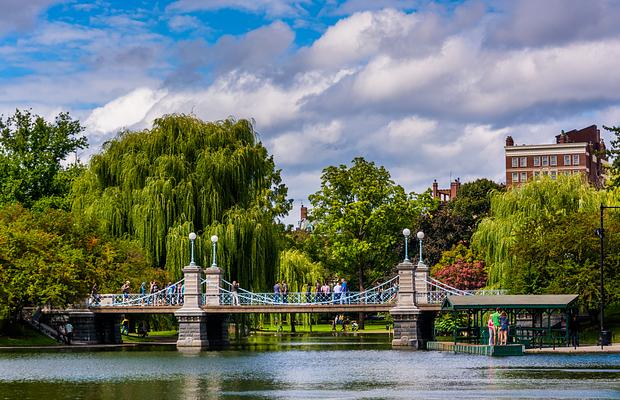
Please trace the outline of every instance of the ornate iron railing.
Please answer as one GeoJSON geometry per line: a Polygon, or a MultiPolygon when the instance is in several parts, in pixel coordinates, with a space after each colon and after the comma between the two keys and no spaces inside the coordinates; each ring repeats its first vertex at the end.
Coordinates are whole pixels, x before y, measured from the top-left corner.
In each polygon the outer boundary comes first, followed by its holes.
{"type": "MultiPolygon", "coordinates": [[[[231,283],[225,280],[221,280],[225,287],[220,287],[220,305],[227,305],[310,305],[351,304],[384,304],[394,302],[398,291],[398,276],[395,277],[386,282],[361,292],[353,292],[349,291],[341,294],[333,293],[326,294],[322,293],[294,292],[290,292],[286,294],[276,293],[256,293],[240,288],[238,289],[236,294],[232,291],[231,283]]],[[[203,297],[203,303],[207,300],[203,297]]]]}
{"type": "Polygon", "coordinates": [[[507,293],[507,291],[502,289],[498,290],[461,290],[446,284],[431,277],[428,277],[426,281],[428,289],[429,289],[427,293],[417,293],[417,298],[418,302],[425,302],[429,304],[435,304],[442,303],[445,298],[449,295],[464,296],[488,296],[503,295],[507,293]]]}
{"type": "Polygon", "coordinates": [[[184,298],[184,279],[182,279],[156,292],[144,295],[140,294],[106,294],[98,295],[95,299],[91,296],[88,301],[88,307],[131,306],[143,306],[147,307],[177,305],[182,305],[184,298]]]}

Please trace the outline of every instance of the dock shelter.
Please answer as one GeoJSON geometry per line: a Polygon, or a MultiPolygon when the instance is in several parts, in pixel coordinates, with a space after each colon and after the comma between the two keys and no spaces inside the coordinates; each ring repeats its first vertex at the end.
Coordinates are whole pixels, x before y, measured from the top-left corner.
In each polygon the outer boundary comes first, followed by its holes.
{"type": "Polygon", "coordinates": [[[489,314],[499,309],[507,313],[510,325],[509,334],[509,343],[522,343],[526,348],[537,347],[552,347],[566,345],[569,341],[568,322],[573,314],[578,313],[577,305],[578,295],[570,294],[566,295],[508,295],[486,296],[447,296],[442,305],[442,311],[447,311],[467,316],[467,326],[460,326],[454,329],[453,334],[454,343],[487,344],[489,337],[487,322],[489,314]]]}

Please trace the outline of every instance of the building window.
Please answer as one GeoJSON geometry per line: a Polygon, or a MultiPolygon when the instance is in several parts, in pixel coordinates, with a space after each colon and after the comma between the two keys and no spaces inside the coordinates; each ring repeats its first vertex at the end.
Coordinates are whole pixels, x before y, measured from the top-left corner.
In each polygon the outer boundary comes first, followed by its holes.
{"type": "Polygon", "coordinates": [[[526,182],[527,180],[527,172],[521,172],[520,177],[521,182],[526,182]]]}
{"type": "Polygon", "coordinates": [[[575,154],[572,156],[573,160],[573,165],[579,165],[580,163],[580,158],[579,154],[575,154]]]}
{"type": "Polygon", "coordinates": [[[548,156],[542,156],[542,166],[547,166],[549,165],[549,161],[548,156]]]}
{"type": "Polygon", "coordinates": [[[545,176],[549,175],[548,174],[548,172],[549,171],[546,170],[542,171],[542,174],[545,176]]]}
{"type": "Polygon", "coordinates": [[[557,164],[557,157],[556,155],[552,155],[551,157],[550,155],[550,166],[556,166],[557,164]]]}
{"type": "Polygon", "coordinates": [[[555,171],[550,171],[551,180],[552,179],[556,179],[557,177],[557,172],[555,171]]]}
{"type": "Polygon", "coordinates": [[[565,170],[564,173],[564,175],[568,176],[571,175],[571,171],[569,170],[565,170]]]}
{"type": "Polygon", "coordinates": [[[527,157],[521,157],[520,160],[520,167],[527,167],[527,157]]]}
{"type": "Polygon", "coordinates": [[[573,170],[573,174],[575,175],[580,173],[580,171],[578,170],[573,170]]]}
{"type": "Polygon", "coordinates": [[[569,155],[564,155],[564,165],[571,165],[571,156],[569,155]]]}
{"type": "Polygon", "coordinates": [[[540,165],[540,156],[534,156],[533,159],[533,164],[535,167],[539,167],[540,165]]]}
{"type": "Polygon", "coordinates": [[[540,177],[540,171],[534,171],[533,174],[534,174],[534,178],[536,179],[540,177]]]}
{"type": "Polygon", "coordinates": [[[512,180],[513,184],[514,182],[518,182],[519,180],[519,174],[517,172],[513,172],[512,175],[512,180]]]}
{"type": "Polygon", "coordinates": [[[517,168],[518,166],[518,157],[512,157],[512,168],[517,168]]]}

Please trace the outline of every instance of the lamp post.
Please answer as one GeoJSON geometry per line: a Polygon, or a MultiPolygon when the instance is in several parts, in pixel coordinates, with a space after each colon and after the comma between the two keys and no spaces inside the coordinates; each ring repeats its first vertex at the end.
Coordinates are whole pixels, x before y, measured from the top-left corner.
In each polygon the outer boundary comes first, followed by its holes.
{"type": "Polygon", "coordinates": [[[425,235],[424,236],[424,232],[420,231],[418,231],[416,235],[419,240],[419,253],[420,251],[419,258],[419,263],[422,264],[423,264],[422,250],[422,241],[425,235]]]}
{"type": "Polygon", "coordinates": [[[194,255],[194,248],[195,240],[197,236],[194,232],[189,233],[189,237],[191,245],[191,253],[190,266],[195,266],[194,255]]]}
{"type": "Polygon", "coordinates": [[[408,228],[404,228],[402,232],[405,238],[405,255],[404,262],[410,262],[408,255],[408,240],[411,233],[411,232],[408,228]]]}
{"type": "Polygon", "coordinates": [[[604,209],[610,208],[612,209],[616,209],[620,208],[620,206],[606,206],[602,204],[600,206],[600,227],[595,230],[595,234],[600,238],[600,329],[599,340],[602,350],[604,344],[609,344],[608,342],[607,333],[604,329],[604,239],[605,235],[604,230],[604,224],[603,219],[604,209]]]}
{"type": "Polygon", "coordinates": [[[212,246],[212,263],[211,267],[217,267],[216,258],[216,246],[218,241],[218,237],[217,235],[213,235],[211,238],[212,246]]]}

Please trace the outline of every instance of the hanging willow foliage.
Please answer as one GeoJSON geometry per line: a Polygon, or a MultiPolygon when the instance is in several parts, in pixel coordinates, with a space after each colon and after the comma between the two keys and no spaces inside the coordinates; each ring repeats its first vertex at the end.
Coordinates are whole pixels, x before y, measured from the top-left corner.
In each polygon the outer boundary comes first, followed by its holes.
{"type": "Polygon", "coordinates": [[[490,216],[482,220],[472,238],[473,245],[485,255],[485,260],[489,268],[489,279],[488,284],[493,287],[505,287],[506,280],[511,278],[506,275],[510,265],[514,260],[511,251],[515,244],[515,233],[526,227],[531,230],[531,235],[542,235],[546,233],[539,230],[541,221],[549,221],[556,217],[567,216],[579,212],[591,212],[595,219],[600,204],[616,203],[613,199],[617,197],[604,191],[599,191],[592,187],[580,176],[573,176],[559,176],[557,180],[545,178],[531,182],[503,193],[497,193],[492,197],[490,216]]]}
{"type": "Polygon", "coordinates": [[[196,262],[208,266],[211,261],[211,234],[219,235],[217,261],[227,277],[245,282],[247,287],[263,289],[271,284],[276,277],[277,254],[276,231],[273,224],[274,218],[290,209],[290,201],[285,200],[286,188],[280,184],[280,171],[275,169],[273,160],[257,138],[252,126],[247,120],[226,120],[213,123],[207,123],[189,115],[168,115],[154,121],[152,129],[136,132],[123,132],[103,146],[102,152],[91,159],[88,171],[74,184],[74,211],[99,217],[107,231],[117,236],[127,235],[139,239],[153,265],[164,267],[176,278],[180,277],[182,268],[189,262],[189,232],[194,231],[200,235],[196,243],[196,262]],[[276,205],[273,198],[283,199],[276,205]]]}

